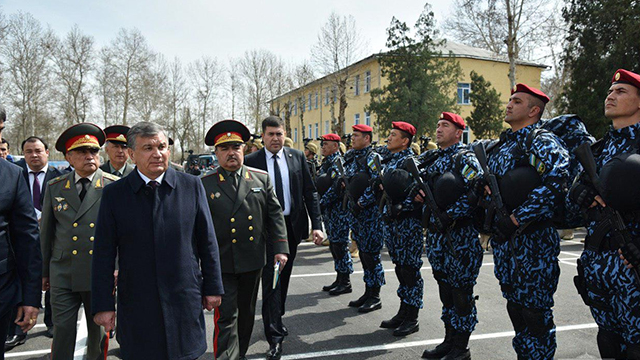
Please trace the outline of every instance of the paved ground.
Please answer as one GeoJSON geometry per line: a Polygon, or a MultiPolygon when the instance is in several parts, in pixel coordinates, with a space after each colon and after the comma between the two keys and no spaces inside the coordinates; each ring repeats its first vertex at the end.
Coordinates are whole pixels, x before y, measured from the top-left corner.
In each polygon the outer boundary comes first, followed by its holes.
{"type": "MultiPolygon", "coordinates": [[[[328,247],[317,247],[310,243],[303,242],[298,253],[284,320],[291,334],[284,342],[285,359],[321,359],[325,358],[357,360],[362,359],[419,359],[423,350],[441,342],[444,331],[440,317],[440,307],[436,285],[426,258],[422,273],[425,280],[425,307],[420,313],[420,331],[405,338],[392,337],[390,330],[378,328],[380,322],[394,315],[399,305],[396,291],[398,283],[395,278],[389,257],[384,253],[383,261],[387,274],[387,284],[382,288],[383,309],[367,314],[359,314],[355,309],[347,307],[348,302],[360,296],[364,289],[360,262],[356,258],[355,265],[357,271],[352,277],[355,293],[333,297],[320,290],[322,286],[332,282],[335,275],[328,247]]],[[[563,241],[560,257],[562,271],[554,311],[558,334],[557,359],[598,359],[596,343],[596,328],[587,308],[582,302],[574,288],[572,279],[576,272],[575,261],[583,248],[579,240],[585,234],[577,233],[575,241],[563,241]]],[[[512,330],[493,270],[493,255],[487,251],[475,291],[480,297],[478,304],[480,322],[471,339],[470,347],[474,359],[516,359],[511,346],[512,330]]],[[[51,340],[43,336],[44,327],[38,327],[30,332],[27,343],[7,353],[7,359],[47,359],[51,340]]],[[[262,302],[258,302],[258,314],[248,355],[250,359],[262,359],[269,346],[263,339],[262,321],[259,315],[262,302]]],[[[212,313],[206,313],[209,344],[209,351],[199,359],[213,359],[212,348],[212,313]]],[[[81,359],[82,349],[85,340],[81,325],[76,349],[77,359],[81,359]]],[[[108,359],[120,359],[117,344],[113,340],[108,359]]],[[[42,325],[42,314],[38,322],[42,325]]]]}

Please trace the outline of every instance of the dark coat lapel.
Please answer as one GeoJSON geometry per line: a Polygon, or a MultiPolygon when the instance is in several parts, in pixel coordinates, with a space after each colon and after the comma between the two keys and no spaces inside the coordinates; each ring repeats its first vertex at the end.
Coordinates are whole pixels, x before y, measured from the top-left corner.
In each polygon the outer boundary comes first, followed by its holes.
{"type": "MultiPolygon", "coordinates": [[[[102,170],[98,169],[95,174],[91,183],[88,189],[84,199],[81,203],[80,207],[76,214],[74,221],[78,219],[88,211],[100,198],[102,193],[103,183],[102,170]]],[[[76,190],[76,194],[79,201],[79,197],[76,190]]]]}
{"type": "Polygon", "coordinates": [[[225,174],[224,174],[222,169],[219,169],[217,175],[218,179],[217,179],[219,187],[225,195],[226,196],[232,201],[236,200],[236,195],[233,190],[230,181],[225,174]]]}
{"type": "Polygon", "coordinates": [[[78,193],[76,189],[74,179],[75,175],[75,171],[72,171],[66,174],[64,179],[62,180],[63,184],[62,193],[65,199],[70,206],[77,212],[78,212],[81,206],[81,201],[78,193]]]}
{"type": "Polygon", "coordinates": [[[251,185],[251,177],[249,172],[247,172],[246,168],[243,166],[240,177],[242,178],[238,180],[238,189],[236,198],[233,206],[232,213],[233,214],[239,209],[247,195],[249,194],[251,185]]]}

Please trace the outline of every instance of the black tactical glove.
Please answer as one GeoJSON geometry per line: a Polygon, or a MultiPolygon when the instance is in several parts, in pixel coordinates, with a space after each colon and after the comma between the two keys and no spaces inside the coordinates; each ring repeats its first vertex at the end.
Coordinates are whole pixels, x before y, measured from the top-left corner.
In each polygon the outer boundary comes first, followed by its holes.
{"type": "Polygon", "coordinates": [[[634,242],[629,242],[620,248],[622,255],[629,264],[636,268],[640,267],[640,250],[636,241],[632,241],[634,242]]]}
{"type": "Polygon", "coordinates": [[[392,219],[397,219],[402,211],[403,207],[402,204],[397,204],[389,206],[389,218],[392,219]]]}
{"type": "Polygon", "coordinates": [[[363,207],[356,201],[349,201],[349,204],[351,212],[355,215],[358,215],[363,209],[363,207]]]}
{"type": "Polygon", "coordinates": [[[502,216],[499,216],[496,221],[495,225],[497,229],[496,237],[499,243],[502,243],[508,241],[518,228],[513,222],[510,216],[506,215],[502,216]]]}
{"type": "Polygon", "coordinates": [[[589,208],[595,200],[596,195],[599,195],[594,188],[590,184],[586,184],[578,183],[571,188],[569,195],[570,199],[575,203],[582,208],[589,208]]]}

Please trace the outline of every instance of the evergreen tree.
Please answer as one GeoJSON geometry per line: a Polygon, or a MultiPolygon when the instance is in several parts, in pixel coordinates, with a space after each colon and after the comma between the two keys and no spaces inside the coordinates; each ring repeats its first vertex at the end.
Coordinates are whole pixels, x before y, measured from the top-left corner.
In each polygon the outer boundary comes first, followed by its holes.
{"type": "Polygon", "coordinates": [[[466,122],[477,138],[497,138],[503,129],[504,110],[500,100],[500,94],[492,87],[490,82],[485,80],[484,77],[472,71],[470,75],[471,79],[471,87],[470,100],[474,107],[469,117],[466,118],[466,122]]]}
{"type": "Polygon", "coordinates": [[[578,114],[582,118],[591,134],[598,138],[602,137],[611,123],[604,116],[604,101],[611,83],[611,78],[617,69],[621,68],[640,73],[640,2],[633,0],[571,0],[562,13],[569,27],[568,44],[563,59],[569,69],[570,77],[568,85],[560,101],[566,112],[578,114]]]}
{"type": "Polygon", "coordinates": [[[456,111],[457,96],[455,91],[461,72],[460,66],[451,53],[444,55],[437,49],[445,44],[444,40],[440,41],[435,40],[437,33],[434,15],[428,2],[415,25],[415,38],[411,36],[411,30],[405,23],[393,18],[387,31],[388,37],[386,45],[389,50],[378,58],[382,74],[388,81],[388,85],[371,91],[371,102],[366,108],[377,116],[376,128],[383,133],[391,129],[391,121],[404,121],[410,123],[416,127],[418,135],[426,133],[434,133],[441,111],[456,111]]]}

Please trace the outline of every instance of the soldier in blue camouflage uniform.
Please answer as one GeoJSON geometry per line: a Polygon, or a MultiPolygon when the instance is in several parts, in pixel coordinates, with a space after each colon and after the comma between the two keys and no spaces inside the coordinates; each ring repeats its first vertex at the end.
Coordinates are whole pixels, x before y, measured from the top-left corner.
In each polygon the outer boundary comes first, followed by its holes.
{"type": "Polygon", "coordinates": [[[350,207],[353,219],[351,223],[352,235],[357,244],[364,272],[365,292],[360,298],[349,303],[349,307],[359,307],[359,312],[367,313],[381,308],[380,291],[381,286],[385,284],[384,270],[382,265],[380,252],[383,246],[382,223],[375,195],[370,183],[379,177],[375,166],[374,157],[380,156],[372,150],[371,143],[373,129],[369,126],[363,124],[353,125],[352,144],[353,149],[348,152],[345,157],[345,166],[346,174],[349,179],[350,207]]]}
{"type": "Polygon", "coordinates": [[[559,253],[559,236],[551,221],[556,204],[564,200],[563,188],[567,184],[569,157],[567,152],[553,133],[546,131],[536,132],[537,136],[527,137],[537,127],[535,123],[539,120],[549,98],[539,90],[520,83],[514,88],[506,109],[505,121],[512,127],[503,133],[496,147],[488,155],[488,170],[499,178],[503,200],[506,206],[505,216],[497,212],[493,220],[494,232],[491,239],[494,254],[495,274],[501,286],[503,297],[508,300],[507,309],[516,334],[513,340],[513,346],[519,358],[530,359],[552,359],[556,349],[555,325],[551,308],[554,304],[553,295],[556,291],[560,271],[557,257],[559,253]]]}
{"type": "Polygon", "coordinates": [[[330,188],[320,197],[320,203],[323,219],[330,243],[330,250],[334,260],[335,270],[337,274],[336,281],[330,285],[323,287],[323,291],[329,291],[329,295],[338,295],[352,292],[350,280],[350,275],[353,271],[351,255],[348,249],[349,245],[349,224],[350,214],[348,209],[343,207],[343,184],[340,180],[338,163],[343,161],[339,151],[340,136],[333,134],[327,134],[322,136],[321,152],[324,158],[320,171],[320,175],[328,176],[332,179],[330,188]]]}
{"type": "MultiPolygon", "coordinates": [[[[425,213],[430,214],[426,247],[426,252],[439,288],[439,292],[442,305],[442,319],[445,325],[445,341],[432,350],[424,350],[422,357],[429,359],[470,359],[468,344],[469,338],[478,321],[473,290],[482,262],[482,248],[479,241],[479,232],[475,227],[472,219],[478,200],[475,184],[482,174],[480,166],[474,154],[459,143],[466,126],[461,116],[444,111],[437,125],[436,138],[440,150],[434,150],[433,157],[427,161],[426,173],[430,179],[428,183],[434,196],[438,209],[425,209],[425,213]]],[[[418,201],[423,198],[418,194],[418,201]]]]}
{"type": "Polygon", "coordinates": [[[640,171],[640,75],[621,69],[614,74],[608,96],[605,100],[605,116],[613,121],[613,126],[603,139],[593,145],[596,167],[604,192],[599,196],[588,175],[582,172],[568,197],[587,211],[588,221],[585,249],[580,257],[576,285],[598,325],[597,341],[601,358],[617,358],[640,359],[640,287],[637,273],[640,261],[640,201],[637,181],[640,171]],[[611,227],[606,225],[604,204],[620,214],[630,240],[625,245],[619,241],[611,227]]]}
{"type": "Polygon", "coordinates": [[[423,305],[423,281],[420,271],[423,264],[422,255],[424,245],[423,240],[421,220],[421,206],[417,206],[413,202],[414,195],[404,191],[413,184],[410,175],[404,169],[405,159],[412,157],[412,152],[409,148],[416,130],[414,126],[405,122],[394,122],[387,144],[390,154],[383,160],[384,168],[385,199],[388,195],[383,214],[383,234],[390,257],[395,266],[395,273],[400,283],[397,293],[401,300],[400,309],[394,317],[381,323],[380,327],[394,329],[393,336],[406,336],[419,330],[418,319],[418,313],[423,305]]]}

